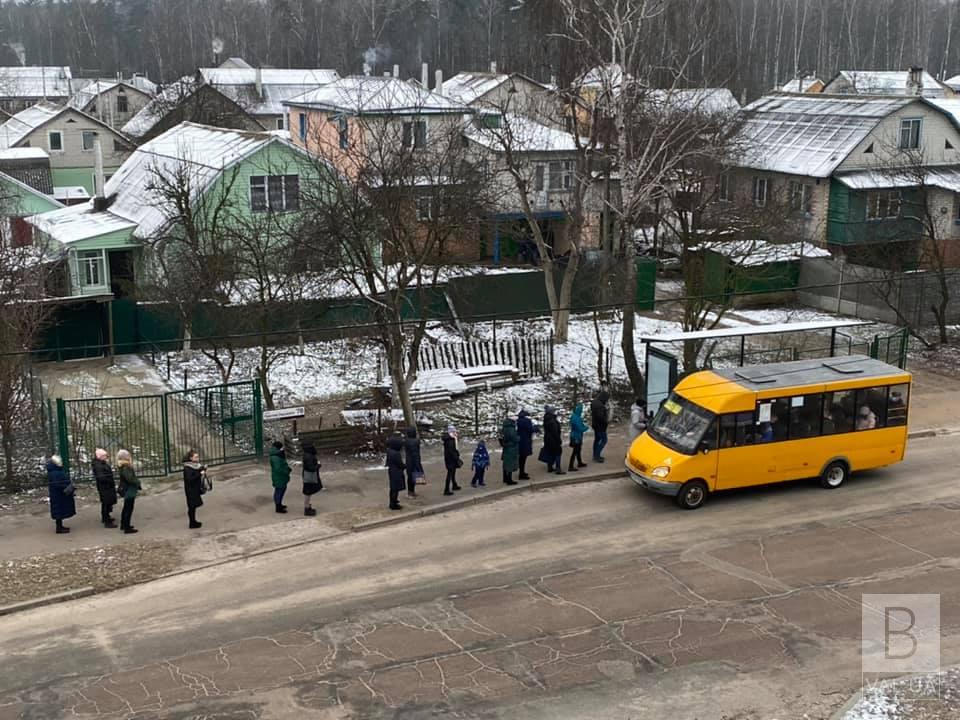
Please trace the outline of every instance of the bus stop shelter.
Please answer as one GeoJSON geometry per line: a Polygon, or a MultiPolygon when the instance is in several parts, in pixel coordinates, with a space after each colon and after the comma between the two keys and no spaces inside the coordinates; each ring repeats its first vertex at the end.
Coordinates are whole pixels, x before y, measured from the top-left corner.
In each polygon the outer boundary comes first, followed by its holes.
{"type": "MultiPolygon", "coordinates": [[[[679,360],[677,356],[658,346],[693,341],[702,341],[706,342],[733,339],[739,339],[739,349],[738,366],[744,366],[747,355],[747,338],[805,332],[830,332],[829,346],[821,349],[829,352],[829,357],[836,356],[838,348],[838,331],[846,328],[859,327],[875,324],[871,321],[847,319],[799,322],[737,327],[695,331],[641,335],[639,339],[645,346],[645,386],[647,406],[650,412],[656,412],[660,402],[669,395],[679,378],[679,360]]],[[[851,342],[841,345],[846,355],[852,351],[851,342]]]]}

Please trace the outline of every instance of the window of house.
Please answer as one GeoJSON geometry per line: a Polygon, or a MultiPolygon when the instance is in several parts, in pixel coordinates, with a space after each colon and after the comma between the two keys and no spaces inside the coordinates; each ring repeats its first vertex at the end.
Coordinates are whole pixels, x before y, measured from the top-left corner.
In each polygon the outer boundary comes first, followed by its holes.
{"type": "Polygon", "coordinates": [[[572,186],[573,172],[573,161],[551,161],[548,168],[549,172],[549,189],[552,191],[569,190],[572,186]]]}
{"type": "Polygon", "coordinates": [[[894,190],[888,190],[868,193],[866,213],[869,220],[878,220],[896,218],[900,216],[901,202],[901,195],[900,191],[894,190]]]}
{"type": "Polygon", "coordinates": [[[82,151],[92,151],[94,148],[95,140],[97,133],[93,131],[82,131],[82,151]]]}
{"type": "Polygon", "coordinates": [[[299,194],[299,175],[278,175],[264,176],[250,176],[250,207],[252,212],[292,212],[300,209],[299,194]]]}
{"type": "Polygon", "coordinates": [[[125,146],[122,141],[118,138],[113,138],[113,148],[114,152],[125,152],[127,148],[125,146]]]}
{"type": "Polygon", "coordinates": [[[346,117],[341,116],[338,120],[338,127],[339,147],[342,149],[347,149],[349,145],[349,128],[348,121],[346,117]]]}
{"type": "Polygon", "coordinates": [[[103,255],[102,251],[97,250],[80,252],[77,258],[80,283],[83,286],[101,286],[106,284],[103,255]]]}
{"type": "Polygon", "coordinates": [[[810,214],[812,209],[812,186],[801,182],[791,181],[790,186],[790,207],[793,212],[801,212],[805,214],[810,214]]]}
{"type": "Polygon", "coordinates": [[[424,121],[405,121],[403,124],[403,147],[408,148],[421,149],[426,147],[427,129],[427,123],[424,121]]]}
{"type": "Polygon", "coordinates": [[[279,118],[277,118],[276,123],[276,129],[279,130],[284,130],[285,128],[284,118],[282,116],[279,118]]]}
{"type": "Polygon", "coordinates": [[[423,222],[431,220],[433,217],[433,197],[425,195],[423,196],[418,196],[416,200],[416,210],[417,220],[423,222]]]}
{"type": "Polygon", "coordinates": [[[899,144],[899,149],[918,149],[920,146],[922,123],[922,118],[909,118],[907,119],[902,119],[900,123],[899,144]]]}
{"type": "Polygon", "coordinates": [[[534,172],[533,190],[538,192],[543,191],[545,187],[545,167],[542,163],[535,165],[534,172]]]}
{"type": "Polygon", "coordinates": [[[758,207],[764,207],[767,201],[768,185],[768,179],[754,175],[752,183],[752,199],[754,204],[758,207]]]}
{"type": "Polygon", "coordinates": [[[866,149],[864,151],[865,154],[873,154],[874,152],[874,143],[870,143],[866,149]]]}
{"type": "Polygon", "coordinates": [[[119,114],[124,114],[128,113],[129,109],[128,99],[121,89],[116,97],[116,112],[119,114]]]}
{"type": "Polygon", "coordinates": [[[48,134],[48,146],[50,151],[63,151],[63,142],[62,133],[59,131],[50,131],[48,134]]]}
{"type": "Polygon", "coordinates": [[[952,144],[949,139],[945,139],[944,144],[945,150],[953,150],[954,146],[952,144]]]}
{"type": "Polygon", "coordinates": [[[305,141],[307,137],[307,130],[308,126],[306,113],[301,112],[298,116],[298,130],[299,136],[302,141],[305,141]]]}
{"type": "Polygon", "coordinates": [[[725,172],[719,175],[718,180],[718,199],[722,202],[728,202],[732,200],[732,188],[731,177],[729,173],[725,172]]]}

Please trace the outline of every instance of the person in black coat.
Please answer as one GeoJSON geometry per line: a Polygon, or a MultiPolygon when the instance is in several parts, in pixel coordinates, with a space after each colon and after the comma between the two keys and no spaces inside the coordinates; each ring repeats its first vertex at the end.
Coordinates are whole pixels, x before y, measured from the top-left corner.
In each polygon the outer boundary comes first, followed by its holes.
{"type": "Polygon", "coordinates": [[[518,478],[522,480],[530,479],[530,477],[526,472],[526,459],[533,454],[533,437],[539,430],[528,413],[524,410],[520,410],[517,417],[516,426],[516,430],[519,437],[518,449],[519,453],[519,473],[518,478]]]}
{"type": "Polygon", "coordinates": [[[446,474],[444,490],[444,496],[450,496],[461,489],[456,480],[456,472],[462,465],[459,451],[457,447],[457,431],[455,427],[451,425],[443,436],[444,463],[446,470],[446,474]]]}
{"type": "Polygon", "coordinates": [[[556,410],[550,406],[546,406],[544,413],[543,427],[544,443],[544,458],[548,467],[548,472],[555,472],[560,475],[565,474],[562,469],[562,433],[560,424],[556,416],[556,410]]]}
{"type": "Polygon", "coordinates": [[[595,462],[606,462],[602,455],[603,450],[607,443],[607,433],[609,422],[609,393],[605,390],[601,390],[596,396],[591,404],[591,423],[594,431],[593,458],[595,462]]]}
{"type": "Polygon", "coordinates": [[[203,524],[196,519],[196,509],[203,505],[202,495],[204,491],[206,468],[200,461],[199,453],[194,450],[190,450],[184,459],[183,468],[184,491],[186,499],[190,529],[199,529],[203,524]]]}
{"type": "Polygon", "coordinates": [[[416,498],[416,483],[418,478],[423,476],[423,471],[421,455],[421,445],[415,428],[408,428],[404,442],[404,449],[406,469],[407,495],[410,498],[416,498]]]}
{"type": "Polygon", "coordinates": [[[97,448],[95,452],[95,457],[91,464],[101,505],[101,521],[106,528],[117,528],[116,522],[110,514],[117,502],[116,483],[113,472],[109,462],[109,455],[105,449],[97,448]]]}
{"type": "Polygon", "coordinates": [[[396,510],[403,509],[398,500],[399,493],[405,486],[405,472],[406,467],[403,461],[403,439],[398,436],[393,436],[388,441],[386,456],[386,466],[388,470],[389,486],[389,510],[396,510]]]}
{"type": "Polygon", "coordinates": [[[312,443],[306,442],[302,447],[302,492],[304,496],[304,516],[316,516],[316,511],[312,506],[311,496],[323,489],[319,473],[320,467],[317,450],[312,443]]]}
{"type": "Polygon", "coordinates": [[[73,485],[63,467],[62,461],[59,455],[52,455],[46,466],[51,517],[55,520],[57,534],[69,533],[70,529],[63,525],[63,520],[73,517],[76,513],[73,485]]]}

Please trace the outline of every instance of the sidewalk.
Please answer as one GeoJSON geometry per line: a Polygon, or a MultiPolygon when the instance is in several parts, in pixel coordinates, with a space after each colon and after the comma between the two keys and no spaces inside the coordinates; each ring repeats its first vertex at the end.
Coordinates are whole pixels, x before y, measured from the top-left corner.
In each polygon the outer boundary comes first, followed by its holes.
{"type": "MultiPolygon", "coordinates": [[[[418,499],[411,500],[401,493],[402,512],[388,511],[387,472],[378,458],[352,459],[321,457],[324,491],[312,497],[317,517],[303,516],[299,463],[293,463],[292,479],[285,500],[289,510],[286,515],[274,512],[268,464],[251,462],[213,468],[214,491],[204,496],[205,505],[197,512],[204,528],[193,531],[188,529],[182,484],[177,476],[161,481],[145,481],[145,494],[137,499],[133,524],[141,531],[134,536],[101,527],[95,491],[84,486],[78,494],[78,514],[66,523],[71,529],[70,535],[55,535],[44,494],[38,493],[25,511],[0,517],[0,567],[7,566],[6,577],[18,574],[17,583],[22,584],[24,572],[61,579],[62,573],[52,571],[59,562],[75,567],[67,585],[97,585],[116,563],[148,562],[151,554],[158,558],[156,574],[206,565],[286,545],[318,540],[347,532],[360,524],[406,516],[488,495],[501,495],[500,448],[492,448],[486,488],[470,488],[469,460],[475,446],[471,440],[460,441],[466,466],[457,473],[461,490],[452,498],[443,496],[442,446],[436,442],[423,447],[427,485],[417,487],[418,499]],[[80,569],[88,561],[88,571],[80,569]]],[[[566,475],[565,480],[621,475],[627,439],[614,427],[603,464],[590,463],[587,468],[566,475]]],[[[543,465],[532,458],[527,467],[535,482],[549,478],[543,465]]],[[[21,597],[11,598],[0,570],[0,605],[21,597]]],[[[35,596],[73,589],[59,583],[36,592],[35,596]]],[[[125,583],[114,574],[108,581],[111,588],[125,583]]],[[[521,491],[531,483],[523,481],[515,489],[521,491]]]]}

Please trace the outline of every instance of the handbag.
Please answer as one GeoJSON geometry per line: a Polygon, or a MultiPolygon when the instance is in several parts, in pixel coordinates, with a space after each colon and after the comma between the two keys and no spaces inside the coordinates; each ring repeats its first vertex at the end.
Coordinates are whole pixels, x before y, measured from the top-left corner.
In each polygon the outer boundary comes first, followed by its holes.
{"type": "Polygon", "coordinates": [[[320,480],[318,471],[303,471],[302,476],[302,480],[304,484],[319,484],[320,480]]]}
{"type": "Polygon", "coordinates": [[[537,459],[541,462],[545,462],[547,463],[552,462],[553,458],[547,451],[545,446],[541,448],[537,459]]]}
{"type": "Polygon", "coordinates": [[[213,490],[213,484],[212,479],[210,479],[205,471],[201,474],[200,490],[200,494],[203,495],[213,490]]]}
{"type": "Polygon", "coordinates": [[[63,491],[64,495],[69,496],[73,496],[75,492],[75,487],[72,481],[68,481],[68,483],[65,487],[63,491]]]}

